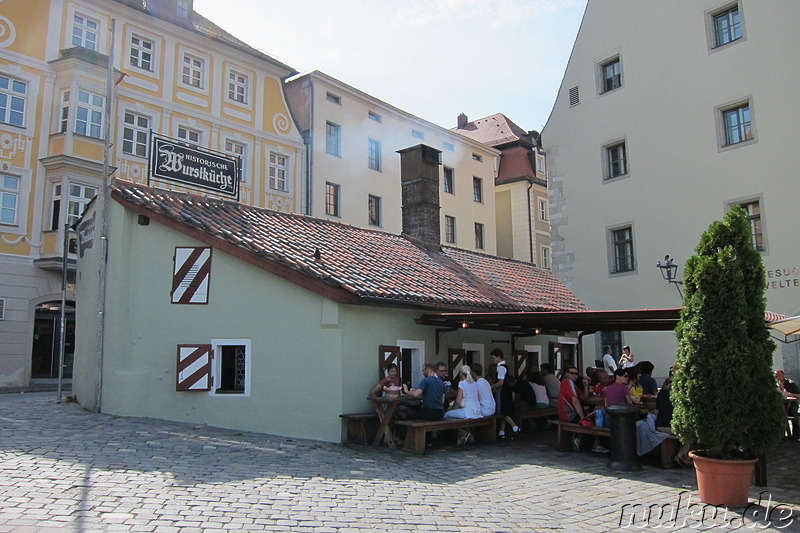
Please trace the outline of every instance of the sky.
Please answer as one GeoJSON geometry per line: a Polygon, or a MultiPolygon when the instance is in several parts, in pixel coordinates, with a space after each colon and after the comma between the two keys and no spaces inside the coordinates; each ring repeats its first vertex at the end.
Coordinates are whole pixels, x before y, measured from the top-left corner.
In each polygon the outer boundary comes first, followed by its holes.
{"type": "Polygon", "coordinates": [[[318,70],[395,107],[446,128],[455,127],[458,114],[465,113],[471,121],[502,112],[524,130],[542,130],[554,104],[587,0],[194,0],[194,9],[234,36],[303,73],[318,70]]]}

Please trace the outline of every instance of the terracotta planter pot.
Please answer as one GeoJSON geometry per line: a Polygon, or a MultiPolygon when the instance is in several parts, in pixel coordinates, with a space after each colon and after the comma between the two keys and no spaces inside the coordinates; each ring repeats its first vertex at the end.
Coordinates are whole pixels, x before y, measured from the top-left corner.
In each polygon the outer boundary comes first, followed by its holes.
{"type": "Polygon", "coordinates": [[[723,505],[729,508],[743,507],[747,505],[751,479],[757,459],[747,460],[724,460],[709,458],[690,451],[690,456],[694,462],[701,502],[713,505],[723,505]]]}

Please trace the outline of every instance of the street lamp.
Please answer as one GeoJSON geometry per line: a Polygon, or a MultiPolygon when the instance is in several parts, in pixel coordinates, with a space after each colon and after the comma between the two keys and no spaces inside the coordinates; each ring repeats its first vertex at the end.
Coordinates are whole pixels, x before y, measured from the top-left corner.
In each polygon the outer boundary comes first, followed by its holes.
{"type": "Polygon", "coordinates": [[[674,259],[667,255],[665,255],[664,260],[657,262],[657,267],[661,270],[662,278],[671,284],[675,284],[677,290],[682,300],[683,296],[680,287],[682,281],[676,279],[677,273],[678,265],[674,263],[674,259]]]}

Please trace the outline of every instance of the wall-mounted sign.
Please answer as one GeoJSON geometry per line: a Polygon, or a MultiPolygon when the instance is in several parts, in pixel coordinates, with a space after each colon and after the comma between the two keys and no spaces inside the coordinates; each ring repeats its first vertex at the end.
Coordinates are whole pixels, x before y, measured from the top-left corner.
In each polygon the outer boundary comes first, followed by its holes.
{"type": "Polygon", "coordinates": [[[189,146],[181,141],[155,135],[151,135],[150,160],[150,177],[179,183],[211,191],[223,195],[238,199],[239,189],[239,159],[195,146],[189,146]]]}

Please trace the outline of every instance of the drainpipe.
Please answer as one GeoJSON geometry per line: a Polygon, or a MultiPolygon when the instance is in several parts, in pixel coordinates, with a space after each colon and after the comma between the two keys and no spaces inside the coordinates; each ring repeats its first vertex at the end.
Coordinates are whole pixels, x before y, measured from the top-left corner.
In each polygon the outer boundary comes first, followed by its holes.
{"type": "Polygon", "coordinates": [[[534,244],[532,224],[531,195],[531,191],[533,184],[533,180],[528,179],[527,198],[528,222],[529,236],[529,243],[530,263],[534,265],[534,244]]]}

